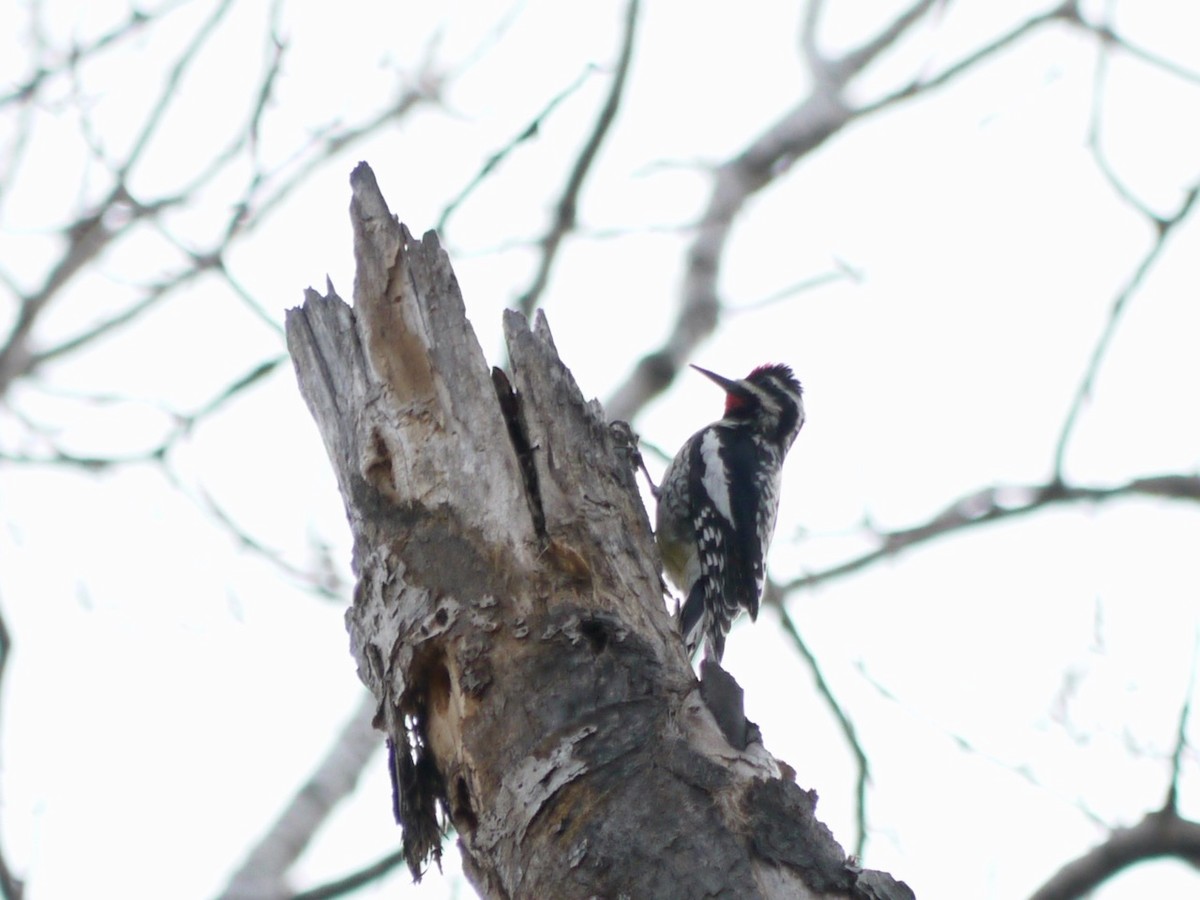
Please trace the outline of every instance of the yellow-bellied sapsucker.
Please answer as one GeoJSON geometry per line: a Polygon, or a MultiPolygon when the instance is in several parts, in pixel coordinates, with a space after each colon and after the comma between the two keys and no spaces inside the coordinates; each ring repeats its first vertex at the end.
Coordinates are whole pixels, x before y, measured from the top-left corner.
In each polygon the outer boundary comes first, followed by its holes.
{"type": "Polygon", "coordinates": [[[801,386],[789,366],[775,364],[758,366],[745,379],[731,380],[696,366],[692,366],[726,390],[725,415],[688,438],[669,465],[658,488],[656,536],[666,574],[684,596],[679,624],[690,659],[704,637],[706,656],[719,664],[732,620],[742,608],[756,619],[764,580],[765,558],[776,523],[782,462],[805,421],[801,386]]]}

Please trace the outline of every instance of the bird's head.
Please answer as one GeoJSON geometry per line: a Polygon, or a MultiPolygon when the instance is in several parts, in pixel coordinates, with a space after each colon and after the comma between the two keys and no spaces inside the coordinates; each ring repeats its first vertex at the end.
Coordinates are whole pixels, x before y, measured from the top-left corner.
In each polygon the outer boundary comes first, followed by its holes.
{"type": "Polygon", "coordinates": [[[789,448],[803,425],[805,418],[802,387],[789,366],[781,364],[766,364],[754,368],[746,378],[738,380],[730,379],[698,366],[692,367],[722,387],[726,393],[724,419],[735,423],[748,424],[775,442],[785,451],[789,448]]]}

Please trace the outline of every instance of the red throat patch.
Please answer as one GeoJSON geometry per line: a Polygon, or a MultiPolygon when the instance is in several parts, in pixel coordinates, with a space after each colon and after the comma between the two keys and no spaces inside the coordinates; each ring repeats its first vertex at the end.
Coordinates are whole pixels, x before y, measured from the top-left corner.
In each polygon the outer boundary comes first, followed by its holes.
{"type": "Polygon", "coordinates": [[[727,392],[726,396],[725,415],[728,416],[735,411],[746,406],[749,402],[746,398],[738,394],[727,392]]]}

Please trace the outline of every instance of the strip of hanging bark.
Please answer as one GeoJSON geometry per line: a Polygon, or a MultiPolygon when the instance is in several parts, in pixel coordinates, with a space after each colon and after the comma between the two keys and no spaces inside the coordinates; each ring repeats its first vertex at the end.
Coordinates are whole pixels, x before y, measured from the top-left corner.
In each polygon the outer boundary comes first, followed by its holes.
{"type": "Polygon", "coordinates": [[[503,324],[512,374],[494,381],[475,339],[448,258],[431,232],[418,242],[389,212],[369,168],[361,163],[351,178],[357,272],[353,310],[330,289],[287,314],[287,336],[302,392],[316,420],[339,482],[354,540],[355,597],[345,619],[359,675],[379,701],[376,723],[391,741],[397,806],[407,860],[415,876],[439,852],[440,814],[455,826],[467,874],[483,897],[520,897],[912,897],[907,888],[876,872],[867,882],[812,813],[815,796],[780,776],[781,767],[755,739],[739,750],[729,744],[705,703],[662,599],[654,545],[629,462],[628,440],[609,428],[598,402],[586,401],[558,356],[545,319],[506,314],[503,324]]]}

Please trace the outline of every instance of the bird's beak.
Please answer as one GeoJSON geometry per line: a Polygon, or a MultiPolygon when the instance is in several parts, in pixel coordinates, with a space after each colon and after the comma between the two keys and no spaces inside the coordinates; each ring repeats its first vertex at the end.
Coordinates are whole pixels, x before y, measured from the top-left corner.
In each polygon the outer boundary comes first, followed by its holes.
{"type": "Polygon", "coordinates": [[[728,393],[736,393],[741,394],[743,392],[738,382],[720,375],[691,363],[691,367],[705,376],[720,386],[728,393]]]}

